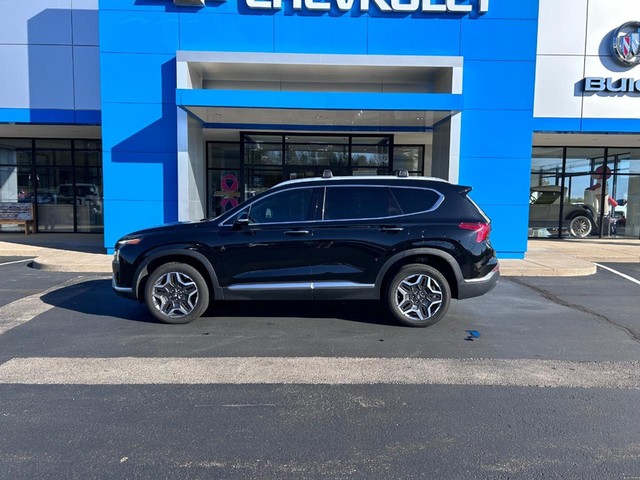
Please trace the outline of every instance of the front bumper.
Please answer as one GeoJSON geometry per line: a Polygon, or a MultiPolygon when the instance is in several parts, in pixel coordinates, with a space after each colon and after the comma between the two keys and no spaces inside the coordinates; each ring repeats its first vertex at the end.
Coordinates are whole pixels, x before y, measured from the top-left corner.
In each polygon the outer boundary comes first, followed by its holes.
{"type": "Polygon", "coordinates": [[[112,289],[119,295],[128,298],[136,298],[133,292],[133,288],[120,286],[119,287],[118,282],[120,271],[120,267],[119,262],[113,260],[112,265],[112,289]]]}
{"type": "Polygon", "coordinates": [[[492,290],[498,282],[500,275],[499,265],[497,265],[487,276],[476,279],[458,281],[458,299],[460,300],[480,296],[485,294],[492,290]]]}

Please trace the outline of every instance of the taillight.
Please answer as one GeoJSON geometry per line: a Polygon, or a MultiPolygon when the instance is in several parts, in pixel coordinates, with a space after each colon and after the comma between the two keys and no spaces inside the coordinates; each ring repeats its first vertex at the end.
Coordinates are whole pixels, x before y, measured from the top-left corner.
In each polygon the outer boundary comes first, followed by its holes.
{"type": "Polygon", "coordinates": [[[488,223],[478,223],[464,222],[459,224],[459,227],[462,229],[474,231],[476,234],[476,242],[479,243],[485,241],[488,237],[491,230],[491,225],[488,223]]]}

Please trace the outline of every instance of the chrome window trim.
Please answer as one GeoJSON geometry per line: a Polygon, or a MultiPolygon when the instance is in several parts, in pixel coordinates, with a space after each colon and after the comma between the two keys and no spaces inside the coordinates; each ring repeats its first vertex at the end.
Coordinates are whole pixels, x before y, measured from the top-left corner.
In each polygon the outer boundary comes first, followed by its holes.
{"type": "MultiPolygon", "coordinates": [[[[290,222],[279,222],[255,223],[249,224],[254,226],[299,224],[316,223],[341,222],[351,222],[400,218],[414,216],[432,212],[438,209],[444,201],[446,197],[439,191],[429,187],[390,185],[371,185],[353,184],[349,185],[304,186],[271,193],[259,199],[262,200],[276,194],[294,190],[314,188],[324,188],[322,218],[317,220],[309,220],[290,222]],[[336,219],[324,220],[326,204],[327,189],[332,188],[358,188],[397,188],[423,190],[429,190],[434,192],[439,195],[439,199],[430,209],[408,214],[394,215],[390,216],[358,218],[336,219]]],[[[227,222],[251,207],[256,201],[245,207],[227,220],[218,224],[218,226],[231,226],[227,222]]]]}
{"type": "MultiPolygon", "coordinates": [[[[410,180],[433,181],[447,184],[451,184],[451,182],[442,178],[421,176],[399,177],[396,175],[361,175],[353,178],[364,180],[406,180],[410,179],[410,180]]],[[[323,179],[320,177],[314,177],[308,178],[287,180],[278,184],[278,186],[289,185],[314,181],[324,180],[353,181],[352,176],[337,176],[330,179],[323,179]]]]}
{"type": "Polygon", "coordinates": [[[338,281],[321,281],[319,282],[312,282],[311,289],[344,289],[367,288],[373,288],[376,286],[373,284],[361,284],[353,282],[345,281],[342,282],[338,281]]]}
{"type": "MultiPolygon", "coordinates": [[[[430,209],[407,214],[378,217],[355,218],[341,219],[335,219],[325,220],[324,215],[324,209],[321,221],[326,222],[358,221],[376,220],[394,218],[406,217],[428,213],[436,210],[444,202],[445,196],[440,192],[432,188],[426,187],[386,185],[329,185],[325,187],[325,203],[326,201],[326,190],[333,188],[358,187],[371,188],[400,188],[404,189],[427,190],[435,192],[440,197],[430,209]]],[[[402,207],[398,204],[400,208],[402,207]]]]}
{"type": "Polygon", "coordinates": [[[267,290],[300,290],[307,289],[311,290],[318,289],[345,289],[368,288],[374,288],[375,284],[361,284],[347,281],[343,282],[337,281],[321,281],[317,282],[293,282],[271,283],[265,283],[237,284],[231,285],[227,288],[232,291],[244,291],[267,290]]]}

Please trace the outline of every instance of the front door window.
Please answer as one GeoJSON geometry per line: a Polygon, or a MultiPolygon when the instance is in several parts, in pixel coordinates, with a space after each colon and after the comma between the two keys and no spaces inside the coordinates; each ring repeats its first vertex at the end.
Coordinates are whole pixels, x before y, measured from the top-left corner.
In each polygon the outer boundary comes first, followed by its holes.
{"type": "Polygon", "coordinates": [[[312,194],[314,190],[310,188],[302,188],[300,189],[295,189],[271,195],[251,205],[248,211],[250,225],[251,224],[292,223],[301,222],[314,218],[314,214],[311,210],[311,204],[312,194]]]}

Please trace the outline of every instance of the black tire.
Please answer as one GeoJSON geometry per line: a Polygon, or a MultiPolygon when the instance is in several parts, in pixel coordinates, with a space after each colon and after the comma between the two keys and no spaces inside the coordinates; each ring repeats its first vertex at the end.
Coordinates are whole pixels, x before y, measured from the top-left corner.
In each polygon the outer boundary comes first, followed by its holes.
{"type": "Polygon", "coordinates": [[[187,264],[176,262],[171,262],[160,266],[149,275],[145,288],[145,303],[152,316],[164,323],[173,324],[186,324],[201,316],[207,308],[209,303],[209,291],[206,281],[197,269],[187,264]]]}
{"type": "Polygon", "coordinates": [[[593,229],[593,222],[587,215],[583,215],[579,214],[570,219],[568,229],[571,236],[578,238],[584,238],[588,237],[591,233],[593,229]]]}
{"type": "Polygon", "coordinates": [[[428,265],[418,264],[411,264],[403,267],[396,273],[388,285],[385,297],[387,305],[392,315],[402,324],[413,327],[427,327],[433,325],[445,317],[450,305],[451,297],[450,287],[444,276],[436,269],[428,265]]]}

